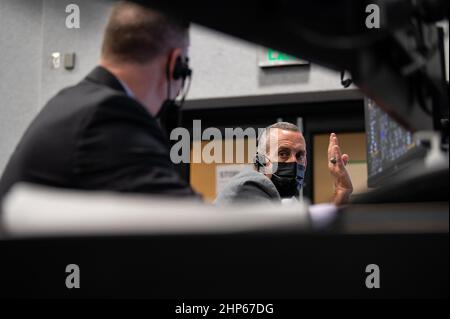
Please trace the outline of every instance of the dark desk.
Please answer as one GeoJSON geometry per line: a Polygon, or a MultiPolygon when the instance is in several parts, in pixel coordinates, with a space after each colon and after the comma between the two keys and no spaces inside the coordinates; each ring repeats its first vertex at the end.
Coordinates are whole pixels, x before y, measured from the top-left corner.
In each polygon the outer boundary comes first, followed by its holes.
{"type": "Polygon", "coordinates": [[[301,232],[292,230],[214,235],[135,236],[9,240],[0,240],[0,297],[55,297],[196,298],[256,298],[375,297],[448,297],[449,275],[448,202],[440,203],[367,205],[355,205],[342,209],[339,220],[326,230],[319,232],[301,232]],[[65,286],[65,266],[72,263],[80,265],[81,289],[68,290],[65,286]],[[368,289],[365,285],[366,274],[365,269],[368,264],[377,264],[380,269],[380,289],[368,289]]]}

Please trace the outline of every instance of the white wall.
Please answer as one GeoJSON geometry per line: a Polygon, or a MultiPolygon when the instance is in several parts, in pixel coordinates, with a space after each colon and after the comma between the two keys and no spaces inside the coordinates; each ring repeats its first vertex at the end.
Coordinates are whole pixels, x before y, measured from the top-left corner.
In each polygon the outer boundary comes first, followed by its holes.
{"type": "Polygon", "coordinates": [[[43,46],[41,88],[41,95],[40,106],[42,106],[54,95],[64,87],[75,84],[87,75],[97,64],[100,53],[100,48],[103,31],[111,5],[115,1],[105,0],[44,0],[43,15],[43,46]],[[63,68],[55,69],[50,68],[51,56],[52,52],[70,53],[75,51],[76,55],[76,69],[68,71],[63,68]],[[72,3],[78,4],[80,11],[80,29],[68,29],[65,25],[66,16],[69,15],[65,11],[66,6],[72,3]]]}
{"type": "MultiPolygon", "coordinates": [[[[190,51],[191,65],[194,71],[194,76],[188,99],[204,99],[215,98],[266,95],[282,93],[327,91],[332,90],[342,90],[338,74],[316,65],[304,68],[296,68],[274,69],[264,71],[258,67],[259,47],[254,45],[200,26],[194,25],[191,29],[191,44],[190,51]]],[[[103,0],[44,0],[43,46],[42,95],[41,102],[45,102],[62,87],[76,83],[94,67],[98,59],[102,34],[110,6],[113,1],[103,0]],[[54,51],[67,52],[77,52],[77,68],[71,72],[63,69],[53,70],[49,68],[50,54],[54,51]],[[81,13],[81,28],[77,30],[64,28],[64,23],[66,15],[65,8],[68,3],[78,3],[81,13]]]]}
{"type": "Polygon", "coordinates": [[[42,30],[41,26],[42,10],[42,1],[36,0],[0,0],[0,175],[20,137],[38,110],[40,96],[40,81],[42,50],[42,30]]]}
{"type": "Polygon", "coordinates": [[[255,45],[203,27],[194,25],[191,31],[191,46],[190,50],[192,65],[194,72],[194,79],[189,97],[195,99],[226,97],[231,97],[288,93],[313,92],[336,90],[342,90],[339,74],[314,64],[309,67],[277,68],[261,69],[258,65],[260,47],[255,45]]]}

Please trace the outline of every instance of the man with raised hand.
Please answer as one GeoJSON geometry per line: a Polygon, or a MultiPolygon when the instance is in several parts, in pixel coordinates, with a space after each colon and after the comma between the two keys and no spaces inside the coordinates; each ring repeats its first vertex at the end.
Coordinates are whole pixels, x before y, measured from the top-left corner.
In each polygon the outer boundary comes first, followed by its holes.
{"type": "MultiPolygon", "coordinates": [[[[306,142],[298,127],[293,124],[285,122],[278,122],[266,128],[260,135],[258,139],[258,150],[254,160],[254,169],[242,171],[233,178],[216,198],[215,203],[219,205],[223,204],[244,203],[256,203],[261,204],[271,202],[280,202],[284,199],[296,198],[303,186],[303,182],[307,166],[306,142]]],[[[334,180],[335,193],[332,200],[335,205],[347,204],[353,189],[351,179],[345,167],[349,161],[349,156],[341,153],[337,136],[333,132],[330,136],[328,151],[328,168],[334,180]]]]}

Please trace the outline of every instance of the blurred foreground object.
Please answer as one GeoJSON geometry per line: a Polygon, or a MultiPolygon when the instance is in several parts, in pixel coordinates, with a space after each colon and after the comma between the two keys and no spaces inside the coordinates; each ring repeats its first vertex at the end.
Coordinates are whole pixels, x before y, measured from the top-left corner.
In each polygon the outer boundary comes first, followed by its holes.
{"type": "Polygon", "coordinates": [[[365,0],[357,1],[349,0],[333,1],[327,0],[305,1],[289,0],[273,3],[263,0],[250,0],[245,2],[234,0],[215,2],[201,0],[194,5],[159,0],[139,0],[139,2],[190,21],[266,47],[272,48],[293,56],[340,71],[349,70],[355,84],[366,94],[375,100],[380,107],[407,128],[413,131],[434,129],[443,131],[442,119],[448,119],[448,88],[443,61],[441,39],[442,35],[435,23],[444,20],[448,21],[449,0],[365,0]],[[380,28],[368,28],[366,21],[373,7],[379,8],[380,28]]]}
{"type": "Polygon", "coordinates": [[[2,228],[8,234],[21,237],[38,236],[66,236],[164,234],[207,233],[230,233],[242,231],[260,230],[269,228],[276,229],[290,228],[300,230],[308,230],[311,226],[307,213],[307,206],[298,203],[288,206],[274,205],[240,205],[239,209],[227,207],[219,208],[193,200],[136,195],[127,195],[109,192],[87,192],[52,188],[28,184],[17,184],[3,201],[2,228]]]}

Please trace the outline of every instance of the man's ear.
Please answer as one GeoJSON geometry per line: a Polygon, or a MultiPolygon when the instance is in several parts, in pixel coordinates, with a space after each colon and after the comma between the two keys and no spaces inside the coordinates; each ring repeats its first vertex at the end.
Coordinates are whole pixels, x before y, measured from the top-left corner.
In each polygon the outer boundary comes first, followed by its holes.
{"type": "Polygon", "coordinates": [[[182,53],[182,51],[180,48],[176,48],[172,50],[171,51],[169,56],[168,65],[168,75],[170,80],[173,81],[175,80],[173,76],[177,59],[181,57],[182,53]]]}

